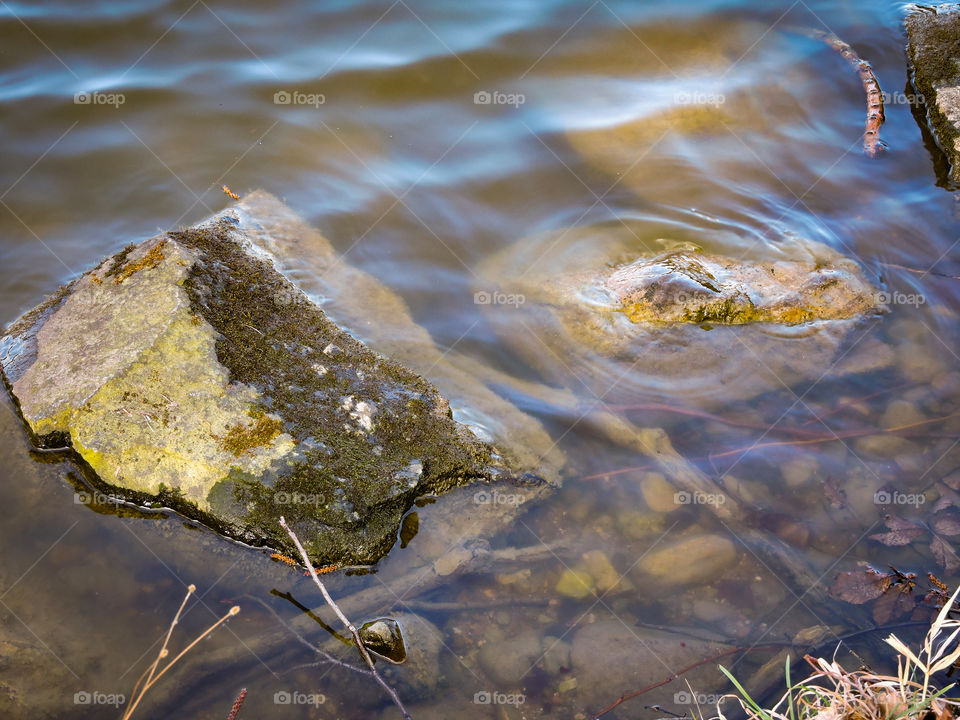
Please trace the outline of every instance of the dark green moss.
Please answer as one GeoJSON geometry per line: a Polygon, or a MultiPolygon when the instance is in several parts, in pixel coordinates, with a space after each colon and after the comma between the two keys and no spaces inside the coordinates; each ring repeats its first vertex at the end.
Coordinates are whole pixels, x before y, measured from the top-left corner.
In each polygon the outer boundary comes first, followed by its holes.
{"type": "Polygon", "coordinates": [[[927,110],[927,118],[941,148],[951,160],[953,180],[958,180],[960,169],[954,143],[960,135],[960,131],[936,105],[936,88],[951,85],[960,85],[960,12],[953,11],[935,12],[928,9],[920,9],[910,14],[905,21],[908,37],[907,53],[912,67],[911,81],[916,91],[924,100],[927,110]]]}
{"type": "Polygon", "coordinates": [[[112,256],[112,262],[109,268],[103,275],[101,279],[109,277],[116,277],[122,267],[126,266],[127,262],[127,258],[137,247],[135,243],[131,243],[112,256]]]}
{"type": "MultiPolygon", "coordinates": [[[[282,418],[282,429],[298,442],[297,458],[259,479],[233,474],[215,493],[218,512],[231,507],[239,524],[252,529],[289,553],[292,549],[276,522],[282,514],[297,531],[318,563],[353,564],[374,562],[393,545],[403,515],[422,494],[439,494],[459,484],[489,476],[490,449],[469,437],[452,420],[448,406],[433,386],[406,368],[371,351],[333,323],[274,268],[251,255],[230,238],[230,223],[222,221],[215,225],[169,234],[172,239],[194,250],[197,256],[185,285],[193,313],[206,319],[220,334],[216,346],[218,360],[230,371],[231,379],[255,387],[263,397],[262,410],[282,418]],[[372,413],[373,430],[364,429],[359,418],[372,413]]],[[[223,438],[224,447],[235,454],[266,440],[280,425],[260,428],[255,424],[223,438]]]]}

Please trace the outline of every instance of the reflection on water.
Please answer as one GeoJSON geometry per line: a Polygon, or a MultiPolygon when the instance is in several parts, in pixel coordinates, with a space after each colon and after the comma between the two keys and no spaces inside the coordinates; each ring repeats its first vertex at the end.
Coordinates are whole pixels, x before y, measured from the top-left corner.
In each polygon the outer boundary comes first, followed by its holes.
{"type": "MultiPolygon", "coordinates": [[[[360,268],[399,296],[426,333],[408,336],[405,360],[432,377],[470,419],[464,373],[543,423],[567,458],[565,489],[484,541],[436,532],[443,503],[418,508],[403,541],[372,575],[329,576],[337,597],[388,587],[368,616],[412,611],[422,616],[420,662],[388,671],[418,717],[547,717],[588,713],[731,645],[763,645],[745,659],[725,658],[747,680],[790,638],[812,625],[830,625],[827,640],[872,623],[869,610],[826,597],[833,575],[863,559],[956,580],[951,537],[926,535],[899,549],[878,544],[884,516],[921,518],[955,500],[960,363],[956,348],[957,217],[907,100],[900,3],[809,2],[578,3],[558,1],[460,6],[437,2],[281,4],[268,10],[254,3],[6,3],[1,6],[0,96],[6,160],[0,167],[0,303],[7,322],[108,253],[170,225],[196,222],[226,204],[222,183],[241,193],[260,186],[284,198],[324,233],[349,266],[360,268]],[[556,345],[533,302],[484,302],[511,276],[546,285],[581,241],[582,265],[620,263],[662,238],[750,259],[782,254],[810,239],[856,260],[891,301],[888,314],[856,327],[822,358],[797,352],[747,374],[746,393],[703,371],[653,383],[628,356],[612,360],[590,348],[556,345]],[[891,151],[875,161],[861,154],[864,105],[861,83],[842,58],[802,29],[827,26],[870,60],[889,99],[882,134],[891,151]],[[667,465],[640,451],[626,424],[663,430],[678,455],[667,465]],[[766,561],[789,553],[821,583],[799,584],[766,561]],[[679,472],[722,492],[677,494],[679,472]],[[456,572],[477,547],[491,548],[478,573],[456,572]]],[[[189,582],[199,586],[176,635],[191,638],[237,601],[242,614],[196,649],[139,711],[143,717],[223,717],[240,688],[248,687],[246,713],[275,717],[392,717],[396,711],[362,678],[315,662],[259,600],[320,643],[328,636],[290,603],[321,604],[299,572],[170,515],[117,517],[77,503],[68,461],[32,455],[10,402],[0,410],[4,465],[0,618],[1,688],[18,688],[33,717],[102,717],[105,708],[74,703],[74,693],[128,693],[153,653],[189,582]]],[[[375,317],[356,333],[390,350],[390,320],[339,296],[318,298],[339,318],[375,317]]],[[[652,701],[690,712],[674,684],[617,709],[617,717],[640,717],[652,701]]],[[[289,270],[309,290],[331,285],[303,256],[289,270]]],[[[712,662],[689,676],[706,693],[720,689],[712,662]]],[[[635,352],[663,352],[663,342],[635,352]]]]}

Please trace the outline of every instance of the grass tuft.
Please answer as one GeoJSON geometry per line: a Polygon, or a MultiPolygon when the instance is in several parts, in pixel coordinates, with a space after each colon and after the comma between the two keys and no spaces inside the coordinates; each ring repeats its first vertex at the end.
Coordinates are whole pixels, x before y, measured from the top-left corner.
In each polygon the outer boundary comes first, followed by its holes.
{"type": "Polygon", "coordinates": [[[749,720],[956,720],[960,706],[960,698],[947,695],[956,689],[956,682],[939,689],[934,682],[934,675],[955,666],[960,658],[960,620],[951,617],[960,588],[958,588],[933,621],[919,652],[915,652],[892,633],[885,641],[897,652],[897,676],[877,674],[867,669],[847,671],[833,659],[805,657],[815,672],[797,683],[791,683],[789,658],[785,668],[787,691],[771,709],[762,708],[727,669],[721,666],[720,670],[730,679],[739,693],[724,695],[717,704],[717,720],[727,720],[722,709],[725,699],[733,699],[749,720]]]}

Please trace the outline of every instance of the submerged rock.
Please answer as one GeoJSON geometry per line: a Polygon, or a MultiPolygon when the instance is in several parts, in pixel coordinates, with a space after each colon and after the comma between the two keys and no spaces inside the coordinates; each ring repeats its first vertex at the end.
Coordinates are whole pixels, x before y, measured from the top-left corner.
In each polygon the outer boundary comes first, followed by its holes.
{"type": "Polygon", "coordinates": [[[196,227],[163,234],[127,248],[104,261],[21,318],[0,340],[2,370],[25,421],[43,446],[70,445],[96,474],[93,480],[137,502],[158,501],[237,539],[292,551],[276,519],[284,514],[318,563],[368,563],[378,560],[393,544],[402,516],[417,497],[499,475],[496,452],[452,419],[448,403],[427,380],[373,352],[329,320],[322,310],[275,269],[271,257],[250,238],[284,231],[254,209],[280,204],[261,192],[196,227]]]}
{"type": "Polygon", "coordinates": [[[939,145],[950,161],[952,181],[960,181],[960,66],[957,48],[960,41],[960,7],[954,3],[935,7],[924,7],[913,10],[907,17],[905,23],[908,39],[907,52],[911,70],[912,83],[924,101],[927,111],[927,118],[939,145]]]}
{"type": "Polygon", "coordinates": [[[719,407],[800,382],[874,371],[894,363],[894,351],[871,334],[871,322],[884,312],[883,296],[857,262],[816,241],[790,238],[775,246],[751,248],[749,256],[729,238],[704,237],[704,246],[684,241],[647,239],[644,223],[610,223],[547,232],[521,241],[490,257],[478,270],[485,283],[509,297],[523,299],[511,308],[493,304],[483,306],[493,330],[551,383],[602,398],[615,387],[619,398],[658,397],[670,402],[686,398],[703,407],[719,407]]]}
{"type": "Polygon", "coordinates": [[[662,584],[674,588],[706,584],[720,576],[736,563],[739,557],[732,541],[721,535],[704,535],[685,538],[652,551],[644,556],[638,564],[638,568],[644,576],[658,585],[662,584]]]}
{"type": "Polygon", "coordinates": [[[596,283],[603,288],[612,304],[634,322],[663,323],[692,322],[736,325],[756,322],[792,324],[821,320],[849,319],[876,309],[879,305],[877,292],[866,279],[855,262],[840,260],[834,262],[783,260],[771,262],[753,262],[741,259],[675,249],[650,258],[643,258],[605,273],[596,283]]]}
{"type": "Polygon", "coordinates": [[[361,639],[368,650],[398,665],[406,660],[406,649],[404,644],[402,632],[397,621],[391,618],[379,618],[363,624],[358,631],[361,639]]]}

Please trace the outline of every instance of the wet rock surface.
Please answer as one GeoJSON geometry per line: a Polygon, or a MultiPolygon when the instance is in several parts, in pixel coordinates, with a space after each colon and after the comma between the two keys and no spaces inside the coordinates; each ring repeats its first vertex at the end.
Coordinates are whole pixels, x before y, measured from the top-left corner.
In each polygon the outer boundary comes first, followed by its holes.
{"type": "Polygon", "coordinates": [[[908,39],[907,51],[913,85],[924,100],[928,121],[940,147],[947,155],[951,168],[950,175],[954,182],[960,181],[960,6],[954,4],[917,8],[907,16],[905,23],[908,39]]]}
{"type": "Polygon", "coordinates": [[[753,262],[743,259],[678,250],[647,258],[643,258],[608,272],[596,283],[604,288],[613,304],[633,322],[664,323],[711,323],[736,325],[757,322],[791,324],[820,320],[848,319],[868,312],[878,307],[877,294],[853,261],[820,262],[806,261],[753,262]]]}
{"type": "Polygon", "coordinates": [[[392,546],[403,514],[417,497],[497,475],[495,451],[453,420],[446,400],[425,379],[368,349],[327,318],[323,311],[275,269],[270,256],[249,238],[272,233],[269,210],[280,203],[265,193],[256,193],[197,227],[163,234],[122,250],[64,288],[14,324],[0,341],[3,373],[25,421],[42,445],[70,445],[92,470],[91,481],[134,502],[162,502],[237,539],[291,551],[276,519],[284,514],[318,563],[373,563],[392,546]]]}

